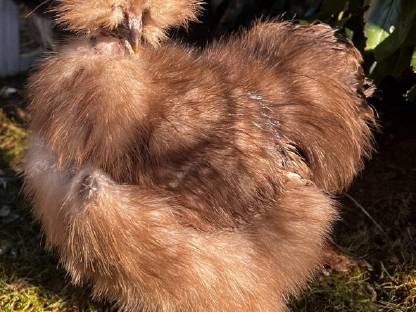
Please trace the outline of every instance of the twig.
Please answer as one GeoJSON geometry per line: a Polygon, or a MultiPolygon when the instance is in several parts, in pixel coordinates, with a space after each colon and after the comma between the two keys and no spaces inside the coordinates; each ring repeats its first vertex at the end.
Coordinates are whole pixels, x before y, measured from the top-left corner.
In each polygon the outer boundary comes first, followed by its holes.
{"type": "Polygon", "coordinates": [[[51,1],[52,0],[46,0],[42,2],[33,9],[28,13],[25,16],[25,18],[29,18],[32,15],[41,7],[51,1]]]}
{"type": "Polygon", "coordinates": [[[387,237],[389,236],[387,234],[381,226],[370,214],[358,201],[354,199],[351,195],[344,193],[344,196],[347,198],[359,208],[360,208],[363,213],[371,220],[379,231],[387,237]]]}
{"type": "Polygon", "coordinates": [[[23,179],[21,177],[15,176],[1,176],[0,174],[0,186],[2,186],[4,190],[5,189],[7,188],[7,184],[10,183],[19,182],[23,179]]]}

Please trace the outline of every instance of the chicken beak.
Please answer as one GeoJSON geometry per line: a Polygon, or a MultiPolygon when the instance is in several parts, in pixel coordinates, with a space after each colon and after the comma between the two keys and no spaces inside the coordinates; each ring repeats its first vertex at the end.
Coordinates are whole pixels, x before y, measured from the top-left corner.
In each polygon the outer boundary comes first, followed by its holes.
{"type": "Polygon", "coordinates": [[[131,14],[128,18],[129,39],[129,41],[134,52],[135,53],[137,54],[139,50],[139,46],[142,38],[143,27],[142,16],[132,15],[131,14]]]}

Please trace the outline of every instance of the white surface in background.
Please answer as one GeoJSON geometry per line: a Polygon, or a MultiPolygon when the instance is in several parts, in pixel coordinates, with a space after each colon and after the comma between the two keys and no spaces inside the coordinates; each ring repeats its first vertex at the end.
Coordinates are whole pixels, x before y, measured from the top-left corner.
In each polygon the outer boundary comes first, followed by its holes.
{"type": "Polygon", "coordinates": [[[0,0],[0,77],[15,75],[22,71],[24,71],[28,69],[36,58],[41,52],[41,50],[37,50],[26,54],[20,54],[19,11],[19,10],[16,4],[11,0],[0,0]]]}

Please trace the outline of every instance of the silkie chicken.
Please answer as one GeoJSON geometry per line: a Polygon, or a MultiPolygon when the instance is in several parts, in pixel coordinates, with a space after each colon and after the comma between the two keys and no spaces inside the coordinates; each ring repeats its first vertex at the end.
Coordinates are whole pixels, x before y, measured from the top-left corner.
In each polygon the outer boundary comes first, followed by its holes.
{"type": "Polygon", "coordinates": [[[41,62],[28,84],[32,133],[26,157],[25,174],[25,190],[33,202],[33,211],[45,234],[47,246],[59,252],[61,262],[75,284],[90,284],[94,298],[108,300],[124,311],[225,311],[285,311],[286,300],[300,291],[320,263],[323,249],[338,213],[332,196],[348,187],[372,150],[372,130],[376,125],[374,113],[366,103],[372,89],[362,71],[360,54],[348,41],[338,37],[330,27],[322,24],[303,26],[288,22],[259,22],[246,31],[214,43],[201,51],[165,40],[165,29],[185,24],[195,18],[200,4],[194,0],[95,0],[62,0],[58,8],[58,20],[80,33],[79,38],[67,44],[41,62]]]}

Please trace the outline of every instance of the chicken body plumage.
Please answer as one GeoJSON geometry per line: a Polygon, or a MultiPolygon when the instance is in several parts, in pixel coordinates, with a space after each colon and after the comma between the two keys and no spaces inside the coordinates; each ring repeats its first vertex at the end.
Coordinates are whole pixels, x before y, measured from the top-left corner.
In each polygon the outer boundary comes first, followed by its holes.
{"type": "Polygon", "coordinates": [[[320,262],[321,252],[337,214],[335,204],[329,196],[346,188],[371,152],[371,127],[375,125],[374,113],[366,104],[366,87],[359,53],[347,42],[336,37],[333,30],[325,25],[301,26],[285,22],[258,23],[247,32],[216,43],[203,50],[195,50],[168,42],[159,48],[143,47],[137,56],[127,55],[119,39],[85,39],[72,43],[43,62],[29,83],[32,137],[26,160],[26,191],[33,198],[35,215],[41,223],[49,246],[59,250],[62,263],[75,283],[91,283],[95,297],[110,299],[126,310],[161,311],[283,311],[287,297],[298,292],[320,262]]]}

